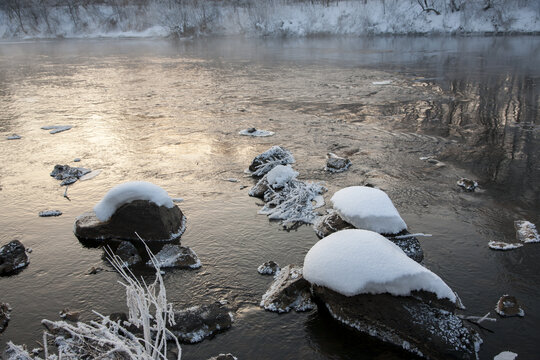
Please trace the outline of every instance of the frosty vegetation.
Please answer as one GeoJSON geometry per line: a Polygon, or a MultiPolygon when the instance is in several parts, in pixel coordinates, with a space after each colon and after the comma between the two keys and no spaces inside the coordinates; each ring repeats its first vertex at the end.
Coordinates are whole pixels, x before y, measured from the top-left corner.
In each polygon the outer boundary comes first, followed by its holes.
{"type": "MultiPolygon", "coordinates": [[[[79,322],[74,325],[63,321],[56,321],[42,320],[48,331],[44,333],[44,360],[56,360],[60,359],[73,360],[85,358],[148,360],[167,359],[168,341],[172,340],[178,351],[177,359],[181,359],[181,348],[176,336],[167,329],[167,324],[174,325],[174,316],[172,305],[167,302],[166,293],[159,267],[154,256],[147,247],[147,249],[156,270],[156,277],[154,282],[148,286],[142,279],[138,280],[130,271],[122,266],[122,260],[110,252],[108,254],[111,264],[122,277],[126,283],[119,282],[126,288],[126,300],[129,311],[128,324],[110,320],[109,317],[96,313],[102,321],[79,322]],[[48,353],[47,338],[53,338],[57,349],[57,353],[48,353]],[[133,325],[140,329],[142,336],[135,335],[126,328],[133,325]]],[[[35,355],[31,354],[22,346],[18,346],[8,342],[6,353],[8,360],[36,360],[43,359],[35,355]]]]}
{"type": "Polygon", "coordinates": [[[165,190],[158,186],[149,182],[137,181],[127,182],[116,186],[110,190],[94,208],[95,216],[101,221],[106,221],[114,214],[117,209],[123,205],[131,202],[135,200],[147,200],[154,203],[158,206],[164,206],[168,208],[174,207],[174,203],[165,190]]]}
{"type": "Polygon", "coordinates": [[[381,235],[371,231],[354,229],[349,229],[336,232],[326,237],[314,245],[307,254],[304,261],[304,278],[311,283],[326,287],[346,296],[352,296],[365,293],[372,294],[388,293],[398,296],[409,296],[414,291],[422,290],[434,293],[439,299],[446,298],[455,303],[456,296],[446,283],[435,274],[407,256],[399,247],[381,235]]]}
{"type": "Polygon", "coordinates": [[[350,35],[381,34],[477,33],[528,33],[540,31],[540,3],[536,0],[480,0],[476,1],[458,0],[383,0],[348,1],[326,0],[237,0],[209,1],[187,0],[141,0],[135,1],[99,0],[5,0],[0,3],[0,38],[94,37],[113,36],[166,36],[173,35],[186,36],[211,34],[228,35],[242,34],[260,36],[305,36],[321,34],[350,35]]]}

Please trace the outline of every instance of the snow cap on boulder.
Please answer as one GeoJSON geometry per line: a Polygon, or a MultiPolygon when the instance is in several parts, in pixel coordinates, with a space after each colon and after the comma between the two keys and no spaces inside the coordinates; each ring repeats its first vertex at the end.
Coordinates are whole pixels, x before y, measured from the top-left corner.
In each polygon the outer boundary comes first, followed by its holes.
{"type": "Polygon", "coordinates": [[[364,186],[352,186],[340,190],[335,193],[331,199],[334,208],[344,220],[359,229],[364,229],[386,234],[395,234],[407,229],[407,226],[394,206],[387,194],[381,190],[364,186]]]}
{"type": "Polygon", "coordinates": [[[346,296],[353,296],[361,294],[376,294],[389,293],[396,296],[409,296],[414,291],[426,291],[434,293],[440,299],[446,298],[455,303],[456,296],[449,286],[435,274],[407,256],[399,247],[381,235],[371,231],[355,229],[349,229],[336,232],[322,239],[311,248],[304,259],[304,278],[311,283],[326,287],[346,296]]]}
{"type": "Polygon", "coordinates": [[[103,222],[108,221],[118,208],[135,200],[147,200],[159,206],[164,206],[168,208],[174,208],[174,203],[165,190],[158,186],[149,182],[139,181],[134,181],[132,182],[127,182],[116,186],[109,191],[98,204],[95,205],[94,210],[97,218],[103,222]]]}
{"type": "Polygon", "coordinates": [[[278,165],[268,172],[266,176],[266,179],[271,187],[275,189],[283,188],[286,183],[294,179],[298,176],[298,172],[292,169],[291,165],[278,165]]]}

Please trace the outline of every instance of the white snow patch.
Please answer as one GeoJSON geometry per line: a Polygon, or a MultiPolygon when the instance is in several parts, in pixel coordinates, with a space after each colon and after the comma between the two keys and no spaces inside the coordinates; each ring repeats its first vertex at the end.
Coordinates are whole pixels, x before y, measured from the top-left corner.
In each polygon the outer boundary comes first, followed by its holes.
{"type": "Polygon", "coordinates": [[[268,183],[272,188],[277,189],[284,188],[285,184],[294,179],[298,176],[298,172],[292,169],[291,165],[278,165],[271,170],[270,170],[266,176],[266,179],[268,183]]]}
{"type": "Polygon", "coordinates": [[[103,170],[94,170],[84,175],[79,178],[80,181],[84,181],[92,179],[99,175],[102,171],[103,170]]]}
{"type": "Polygon", "coordinates": [[[490,241],[488,244],[489,247],[494,250],[510,250],[518,248],[523,246],[523,244],[517,243],[509,243],[494,241],[490,241]]]}
{"type": "Polygon", "coordinates": [[[46,210],[48,211],[43,211],[39,212],[39,216],[42,217],[53,217],[62,215],[62,212],[58,210],[46,210]]]}
{"type": "Polygon", "coordinates": [[[327,287],[346,296],[352,296],[365,293],[373,294],[388,293],[397,296],[409,296],[413,290],[422,290],[432,292],[436,294],[438,298],[446,298],[455,303],[456,296],[446,283],[435,274],[408,257],[399,247],[381,235],[371,231],[354,229],[340,231],[327,236],[312,247],[307,254],[304,261],[304,278],[311,283],[327,287]]]}
{"type": "Polygon", "coordinates": [[[258,137],[266,137],[274,135],[274,132],[265,130],[261,130],[255,129],[255,131],[252,127],[252,129],[244,129],[239,132],[240,135],[258,137]]]}
{"type": "Polygon", "coordinates": [[[374,85],[388,85],[393,83],[393,81],[391,80],[385,80],[381,81],[375,81],[371,83],[374,85]]]}
{"type": "Polygon", "coordinates": [[[517,358],[518,354],[510,351],[503,351],[494,357],[493,360],[513,360],[517,358]]]}
{"type": "Polygon", "coordinates": [[[519,240],[525,243],[529,243],[540,242],[540,237],[534,224],[528,221],[522,220],[514,221],[514,225],[516,230],[516,235],[519,240]]]}
{"type": "Polygon", "coordinates": [[[164,206],[168,208],[174,207],[174,203],[165,190],[154,184],[142,181],[135,181],[131,182],[128,182],[118,185],[110,190],[98,204],[94,208],[96,216],[100,221],[107,221],[115,212],[121,206],[136,200],[147,200],[154,203],[158,206],[164,206]]]}
{"type": "Polygon", "coordinates": [[[343,219],[357,228],[362,229],[371,230],[380,233],[393,234],[398,233],[408,228],[394,206],[388,195],[381,190],[369,187],[361,186],[352,186],[340,190],[335,193],[331,199],[334,208],[343,219]]]}

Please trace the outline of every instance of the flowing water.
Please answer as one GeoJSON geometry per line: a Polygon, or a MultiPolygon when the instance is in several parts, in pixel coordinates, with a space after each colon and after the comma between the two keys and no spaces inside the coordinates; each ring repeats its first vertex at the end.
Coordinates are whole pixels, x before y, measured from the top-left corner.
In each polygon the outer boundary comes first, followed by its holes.
{"type": "Polygon", "coordinates": [[[206,359],[221,352],[231,352],[241,359],[407,359],[409,355],[348,330],[317,311],[279,315],[262,310],[257,305],[272,279],[257,274],[256,267],[266,261],[301,264],[306,253],[318,239],[309,225],[289,232],[257,212],[261,202],[246,194],[255,181],[244,173],[254,156],[277,144],[293,152],[301,179],[325,182],[327,203],[334,192],[344,186],[370,184],[387,191],[411,231],[434,234],[420,239],[425,253],[424,263],[460,294],[469,315],[491,314],[499,297],[506,293],[516,296],[525,310],[525,318],[504,318],[484,325],[492,331],[480,330],[484,342],[479,356],[487,359],[504,350],[512,350],[525,360],[536,357],[540,335],[539,245],[530,244],[507,253],[488,249],[489,240],[515,242],[513,220],[525,219],[540,225],[540,99],[540,37],[444,38],[374,38],[238,39],[221,38],[186,41],[160,40],[68,40],[0,43],[0,244],[16,238],[32,249],[30,265],[17,275],[0,278],[0,301],[10,303],[13,309],[8,329],[0,336],[1,348],[8,340],[33,347],[41,337],[41,318],[57,319],[62,308],[82,310],[82,320],[93,319],[92,309],[105,314],[125,310],[124,292],[112,270],[88,276],[91,266],[107,267],[102,249],[83,246],[72,233],[75,216],[89,210],[113,185],[132,180],[151,181],[184,200],[180,205],[189,222],[181,243],[194,249],[204,265],[200,270],[167,270],[165,280],[169,299],[179,308],[226,298],[235,311],[234,327],[201,344],[183,346],[183,359],[206,359]],[[103,171],[95,178],[70,185],[67,199],[59,182],[48,175],[57,163],[103,171]],[[348,156],[354,164],[348,172],[333,175],[323,171],[327,151],[348,156]],[[461,192],[455,183],[461,176],[479,180],[480,189],[472,193],[461,192]],[[238,131],[250,127],[275,131],[275,136],[263,138],[239,136],[238,131]],[[39,128],[48,125],[72,125],[73,129],[53,135],[39,128]],[[55,218],[38,218],[39,211],[58,209],[64,214],[55,218]],[[440,167],[419,158],[431,156],[445,163],[440,167]],[[21,140],[5,140],[13,133],[23,136],[21,140]],[[372,84],[390,79],[387,85],[372,84]]]}

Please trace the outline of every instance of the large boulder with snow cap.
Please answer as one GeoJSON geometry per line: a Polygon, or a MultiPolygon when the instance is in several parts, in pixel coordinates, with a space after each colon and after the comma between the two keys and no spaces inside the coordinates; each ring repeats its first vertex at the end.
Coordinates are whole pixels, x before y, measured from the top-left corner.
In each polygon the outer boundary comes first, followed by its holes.
{"type": "Polygon", "coordinates": [[[146,241],[167,241],[179,238],[184,233],[186,220],[182,212],[163,189],[156,185],[146,182],[128,182],[112,188],[99,203],[95,206],[93,211],[82,214],[76,220],[74,230],[76,236],[82,239],[92,239],[96,240],[115,239],[138,240],[136,233],[146,241]]]}
{"type": "Polygon", "coordinates": [[[391,234],[396,234],[407,229],[407,226],[399,214],[387,194],[381,190],[365,186],[352,186],[340,190],[335,193],[331,199],[333,207],[343,220],[352,225],[358,229],[370,230],[378,233],[391,234]]]}
{"type": "Polygon", "coordinates": [[[475,359],[481,340],[476,332],[464,324],[460,318],[454,314],[459,300],[455,294],[441,278],[405,255],[399,247],[381,235],[371,231],[354,229],[340,231],[332,234],[315,244],[305,257],[304,266],[304,278],[312,284],[314,297],[334,318],[355,329],[386,342],[399,346],[415,354],[432,359],[475,359]]]}

